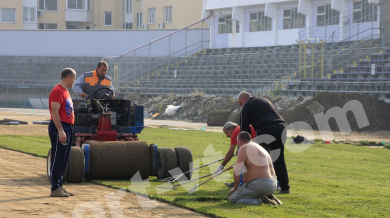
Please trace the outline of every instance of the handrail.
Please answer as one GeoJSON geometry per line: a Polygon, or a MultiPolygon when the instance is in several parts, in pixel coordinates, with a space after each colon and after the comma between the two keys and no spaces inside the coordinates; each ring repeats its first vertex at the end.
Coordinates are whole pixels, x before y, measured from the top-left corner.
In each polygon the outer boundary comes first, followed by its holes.
{"type": "MultiPolygon", "coordinates": [[[[155,60],[148,64],[148,65],[157,63],[159,64],[156,65],[158,66],[154,66],[151,68],[155,69],[162,66],[163,65],[163,61],[162,63],[158,63],[160,60],[163,60],[167,58],[168,57],[161,57],[156,59],[155,60]]],[[[148,70],[144,70],[141,72],[140,72],[131,76],[130,76],[123,80],[125,81],[129,81],[127,80],[130,79],[132,77],[138,76],[143,74],[143,73],[148,70]]],[[[143,68],[145,66],[141,66],[137,68],[136,67],[135,71],[139,71],[138,70],[143,68]]],[[[180,49],[182,50],[179,50],[174,53],[173,54],[177,53],[185,49],[180,49]]],[[[173,59],[176,60],[173,62],[177,62],[176,59],[180,57],[182,56],[180,56],[173,59]]],[[[199,42],[196,43],[189,46],[192,46],[198,44],[199,42]]],[[[203,42],[204,41],[200,42],[203,43],[203,42]]],[[[151,69],[147,69],[149,70],[151,69]]]]}
{"type": "Polygon", "coordinates": [[[108,59],[119,58],[125,55],[137,50],[153,43],[160,40],[170,36],[178,32],[194,25],[202,22],[206,20],[212,16],[213,14],[213,12],[211,12],[211,14],[207,17],[201,20],[195,22],[182,28],[175,31],[159,38],[147,43],[133,49],[122,54],[118,56],[111,56],[103,57],[102,60],[108,59]]]}
{"type": "MultiPolygon", "coordinates": [[[[365,50],[367,50],[368,51],[364,54],[370,53],[371,55],[377,50],[381,48],[385,49],[389,47],[381,47],[385,44],[390,42],[390,40],[387,41],[371,48],[356,48],[349,50],[351,51],[345,52],[349,54],[350,56],[351,52],[356,51],[360,49],[365,50]]],[[[346,65],[352,60],[360,55],[361,55],[362,52],[357,52],[357,54],[339,63],[332,67],[335,69],[343,65],[346,65]]],[[[387,33],[387,34],[382,37],[385,37],[389,35],[390,35],[390,33],[387,33]]],[[[336,59],[337,58],[334,58],[330,60],[332,61],[336,59]]]]}

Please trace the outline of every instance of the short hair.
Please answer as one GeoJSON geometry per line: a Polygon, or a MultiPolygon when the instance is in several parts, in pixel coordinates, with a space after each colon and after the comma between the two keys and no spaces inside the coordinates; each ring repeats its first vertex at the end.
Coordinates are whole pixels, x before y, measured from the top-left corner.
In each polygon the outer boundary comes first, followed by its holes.
{"type": "Polygon", "coordinates": [[[251,136],[247,131],[243,131],[239,133],[237,137],[237,141],[247,142],[251,141],[251,136]]]}
{"type": "Polygon", "coordinates": [[[251,94],[247,92],[243,91],[242,92],[241,91],[237,97],[237,100],[239,100],[239,99],[244,97],[245,98],[250,98],[251,96],[251,94]]]}
{"type": "Polygon", "coordinates": [[[68,76],[72,75],[76,75],[76,71],[74,69],[70,68],[66,68],[62,70],[61,75],[61,79],[67,78],[68,76]]]}
{"type": "Polygon", "coordinates": [[[104,66],[108,68],[108,64],[104,61],[100,61],[97,66],[97,68],[100,68],[100,66],[104,66]]]}
{"type": "Polygon", "coordinates": [[[227,121],[229,122],[226,122],[223,128],[223,130],[229,130],[232,126],[234,130],[237,126],[238,128],[238,124],[237,124],[233,122],[227,121]]]}

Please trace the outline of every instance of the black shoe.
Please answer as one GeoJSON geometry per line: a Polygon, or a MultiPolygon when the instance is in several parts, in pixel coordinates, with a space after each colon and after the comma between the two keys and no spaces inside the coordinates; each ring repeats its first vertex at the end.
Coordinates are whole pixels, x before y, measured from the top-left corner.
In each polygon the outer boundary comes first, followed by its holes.
{"type": "Polygon", "coordinates": [[[290,190],[289,189],[287,190],[283,190],[279,191],[279,194],[290,194],[290,190]]]}
{"type": "Polygon", "coordinates": [[[230,183],[225,183],[226,186],[232,188],[234,187],[234,182],[230,183]]]}

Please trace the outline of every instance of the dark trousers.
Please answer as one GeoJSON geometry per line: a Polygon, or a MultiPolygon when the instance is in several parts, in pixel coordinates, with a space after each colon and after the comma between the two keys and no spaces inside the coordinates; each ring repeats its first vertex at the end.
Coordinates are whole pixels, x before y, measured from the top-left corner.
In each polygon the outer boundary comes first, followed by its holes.
{"type": "Polygon", "coordinates": [[[276,140],[272,142],[269,144],[261,143],[260,145],[269,152],[273,150],[281,149],[280,150],[280,154],[277,160],[274,161],[274,167],[277,178],[279,182],[279,184],[282,190],[288,190],[290,189],[288,176],[287,169],[284,156],[284,145],[286,141],[286,132],[282,133],[285,128],[285,124],[283,123],[272,123],[262,127],[258,130],[257,131],[257,136],[265,134],[272,135],[276,140]]]}
{"type": "Polygon", "coordinates": [[[59,134],[57,129],[53,121],[50,121],[48,129],[49,135],[51,142],[51,166],[50,170],[51,172],[51,176],[50,180],[52,185],[51,188],[52,192],[62,186],[63,173],[64,173],[66,166],[68,162],[70,152],[72,144],[72,139],[73,135],[72,130],[73,125],[65,122],[61,122],[62,126],[67,137],[67,140],[65,144],[59,143],[59,134]]]}

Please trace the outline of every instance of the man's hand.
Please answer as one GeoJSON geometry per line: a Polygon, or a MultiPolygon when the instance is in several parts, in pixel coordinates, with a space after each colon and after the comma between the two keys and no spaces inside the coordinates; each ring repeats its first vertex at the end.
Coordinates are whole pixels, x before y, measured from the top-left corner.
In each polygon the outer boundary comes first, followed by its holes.
{"type": "Polygon", "coordinates": [[[115,97],[115,95],[110,95],[110,99],[114,99],[115,97]]]}
{"type": "Polygon", "coordinates": [[[64,131],[59,131],[59,139],[60,143],[65,144],[67,140],[65,139],[67,139],[66,135],[64,131]]]}
{"type": "Polygon", "coordinates": [[[83,92],[79,94],[80,97],[85,98],[88,96],[86,93],[83,92]]]}
{"type": "Polygon", "coordinates": [[[229,197],[234,191],[238,190],[237,189],[233,187],[229,192],[228,195],[229,197]]]}
{"type": "Polygon", "coordinates": [[[216,174],[222,171],[223,171],[224,166],[222,165],[220,165],[217,169],[214,174],[216,174]]]}

